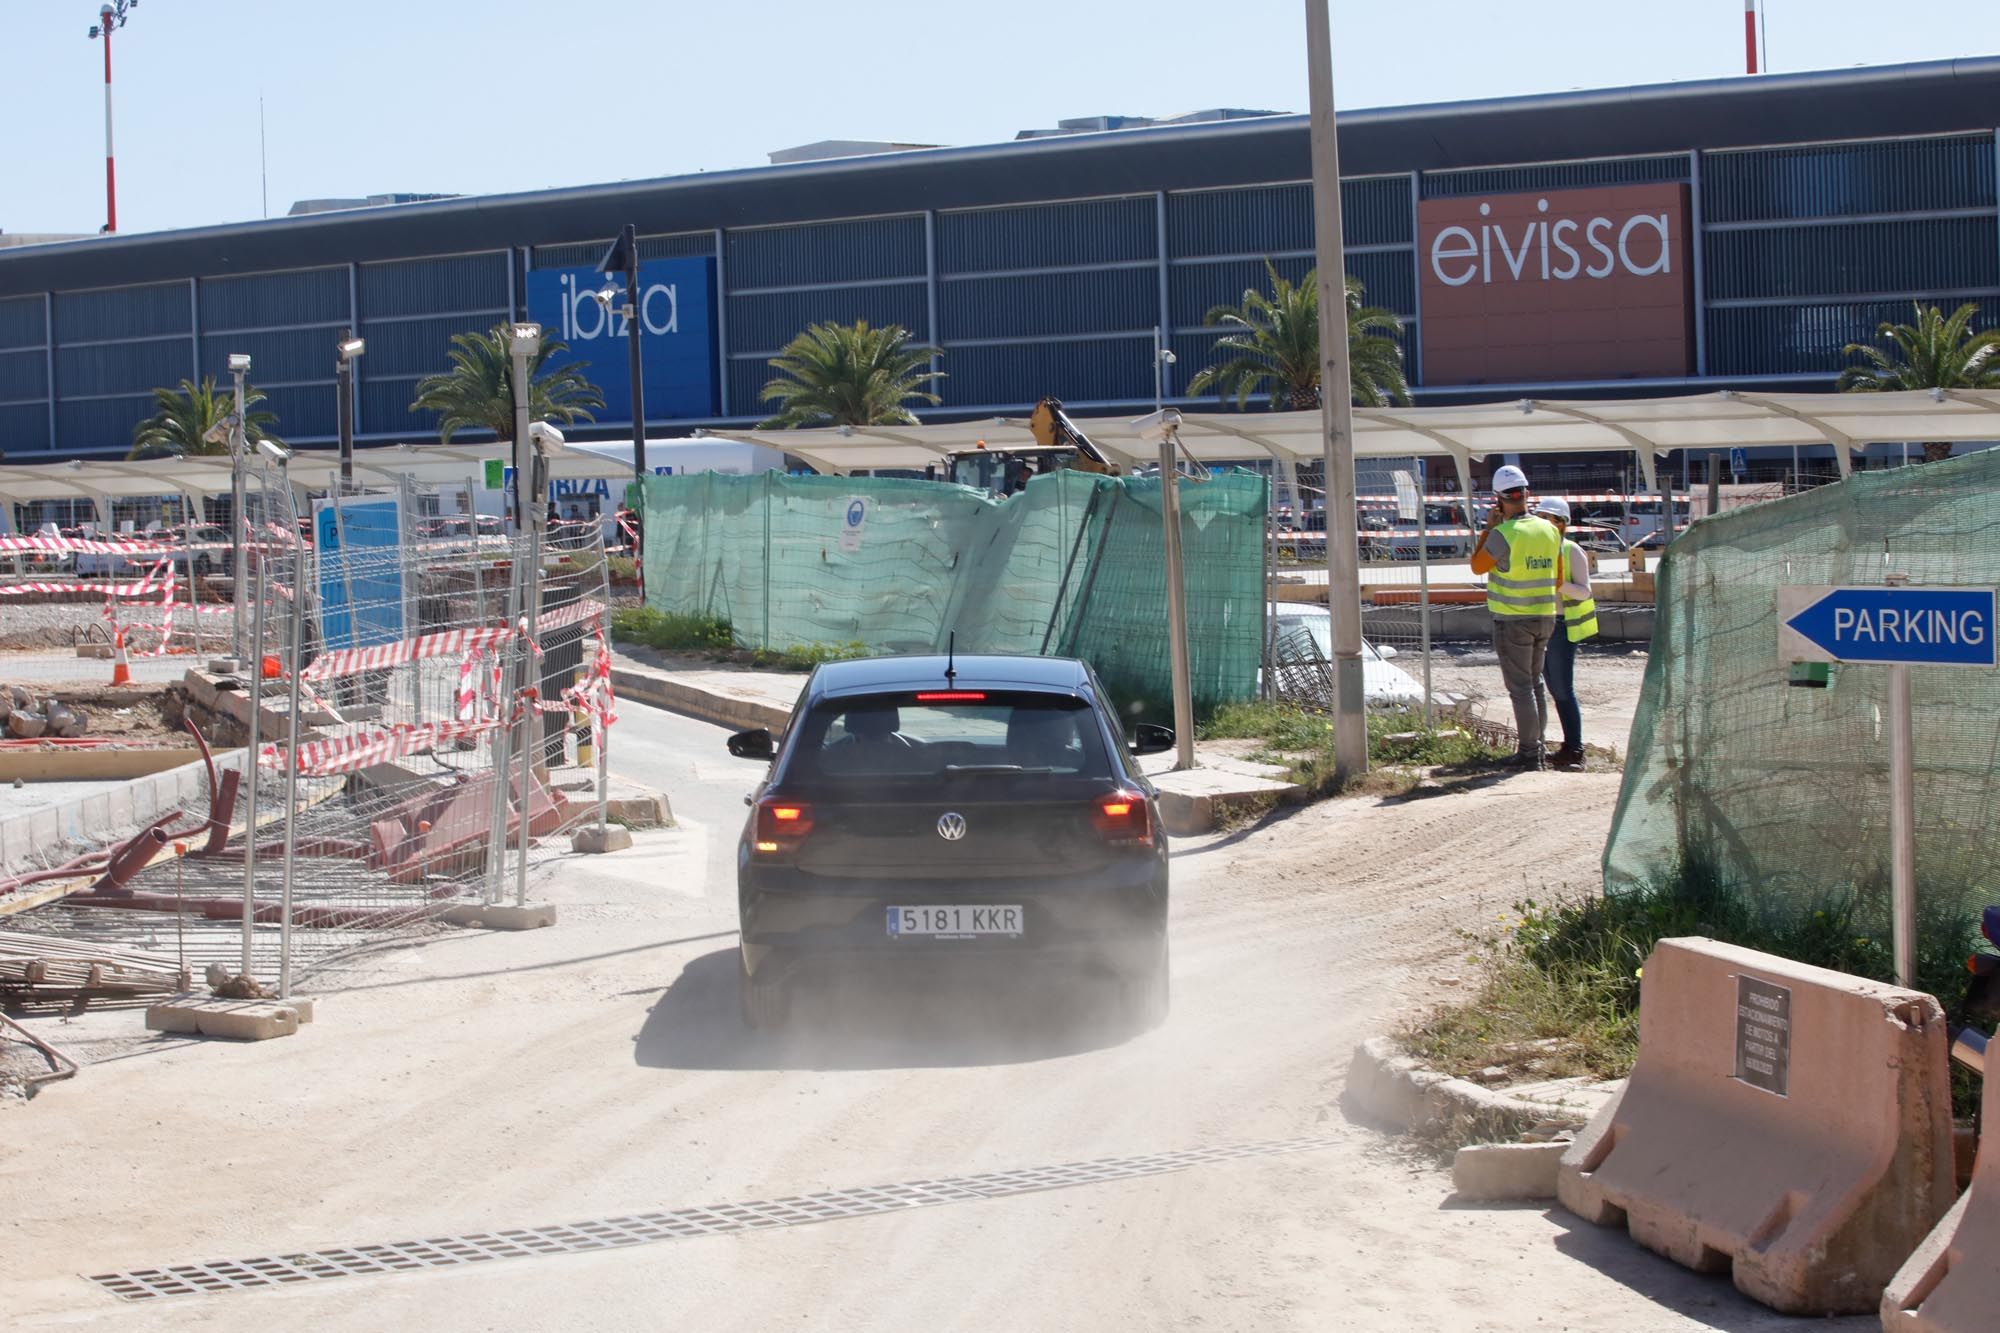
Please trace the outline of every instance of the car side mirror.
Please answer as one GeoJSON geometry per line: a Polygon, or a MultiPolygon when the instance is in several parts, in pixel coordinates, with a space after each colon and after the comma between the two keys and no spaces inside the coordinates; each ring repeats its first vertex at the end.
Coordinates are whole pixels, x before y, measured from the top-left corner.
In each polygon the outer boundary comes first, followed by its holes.
{"type": "Polygon", "coordinates": [[[1396,647],[1387,645],[1378,645],[1376,650],[1379,658],[1383,660],[1392,659],[1399,655],[1399,651],[1396,647]]]}
{"type": "Polygon", "coordinates": [[[1132,754],[1141,756],[1166,752],[1175,748],[1176,738],[1172,728],[1155,723],[1139,723],[1134,726],[1132,738],[1129,744],[1132,754]]]}
{"type": "Polygon", "coordinates": [[[767,728],[757,728],[733,734],[727,741],[728,752],[733,756],[741,758],[769,760],[775,755],[774,739],[767,728]]]}

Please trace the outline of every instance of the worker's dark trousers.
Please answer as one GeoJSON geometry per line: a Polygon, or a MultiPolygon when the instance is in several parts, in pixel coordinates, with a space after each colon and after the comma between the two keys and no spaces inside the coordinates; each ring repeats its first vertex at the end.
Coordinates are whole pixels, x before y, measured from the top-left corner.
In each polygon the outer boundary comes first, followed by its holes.
{"type": "Polygon", "coordinates": [[[1548,693],[1560,722],[1564,748],[1576,753],[1582,749],[1582,727],[1580,709],[1574,686],[1574,672],[1577,649],[1563,628],[1559,627],[1553,633],[1547,652],[1544,676],[1548,693]]]}
{"type": "Polygon", "coordinates": [[[1540,756],[1547,715],[1547,697],[1542,683],[1548,648],[1556,622],[1555,616],[1493,616],[1493,639],[1504,683],[1514,711],[1519,754],[1540,756]]]}

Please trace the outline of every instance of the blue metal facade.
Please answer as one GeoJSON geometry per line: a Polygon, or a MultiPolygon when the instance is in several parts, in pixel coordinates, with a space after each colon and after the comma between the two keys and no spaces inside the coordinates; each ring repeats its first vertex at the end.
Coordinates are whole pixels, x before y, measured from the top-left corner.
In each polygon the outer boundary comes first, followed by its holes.
{"type": "MultiPolygon", "coordinates": [[[[156,387],[225,373],[227,355],[247,351],[282,435],[302,444],[331,440],[335,427],[334,340],[344,326],[368,340],[355,387],[359,439],[420,440],[434,423],[408,409],[418,378],[443,368],[449,336],[519,316],[529,269],[594,263],[624,220],[640,221],[644,257],[712,256],[719,288],[715,354],[724,404],[712,425],[756,420],[769,357],[806,324],[827,319],[902,325],[942,349],[944,412],[1017,412],[1049,393],[1082,410],[1151,406],[1157,337],[1175,349],[1166,392],[1177,398],[1217,337],[1204,316],[1263,282],[1266,261],[1294,280],[1312,267],[1313,232],[1304,118],[1275,118],[793,166],[475,201],[451,200],[153,236],[118,237],[0,252],[0,447],[10,459],[123,452],[156,387]]],[[[2000,322],[1999,61],[1963,61],[1843,75],[1798,76],[1362,113],[1342,120],[1346,262],[1373,302],[1399,314],[1413,382],[1427,400],[1594,390],[1592,385],[1515,385],[1423,390],[1415,224],[1418,199],[1627,183],[1682,182],[1690,185],[1697,239],[1697,375],[1691,380],[1605,382],[1603,392],[1644,392],[1769,380],[1828,387],[1848,342],[1870,340],[1879,321],[1908,318],[1911,303],[1980,302],[1985,323],[2000,322]]]]}

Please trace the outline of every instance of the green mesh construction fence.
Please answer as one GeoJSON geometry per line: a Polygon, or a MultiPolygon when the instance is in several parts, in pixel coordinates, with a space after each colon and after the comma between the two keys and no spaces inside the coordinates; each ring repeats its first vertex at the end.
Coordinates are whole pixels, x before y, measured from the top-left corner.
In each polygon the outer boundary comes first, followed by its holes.
{"type": "MultiPolygon", "coordinates": [[[[1907,574],[1913,584],[2000,584],[2000,449],[1942,463],[1858,475],[1844,483],[1702,520],[1669,548],[1660,568],[1652,649],[1604,865],[1608,893],[1670,878],[1685,864],[1743,890],[1766,907],[1804,912],[1831,898],[1855,897],[1868,929],[1886,931],[1890,841],[1885,666],[1834,665],[1826,688],[1791,687],[1791,669],[1779,662],[1776,597],[1780,585],[1881,584],[1885,573],[1907,574]]],[[[2000,899],[2000,674],[1989,670],[1911,667],[1919,916],[1976,918],[1976,908],[2000,899]]]]}
{"type": "MultiPolygon", "coordinates": [[[[1135,715],[1168,714],[1171,685],[1158,478],[1110,478],[1065,470],[1037,478],[1018,494],[998,501],[956,485],[890,478],[695,475],[647,477],[644,486],[644,568],[647,605],[662,611],[727,617],[740,646],[772,648],[857,642],[877,653],[941,652],[954,634],[958,651],[1079,656],[1091,662],[1115,696],[1135,715]]],[[[1180,485],[1194,700],[1200,711],[1255,693],[1262,632],[1265,480],[1247,472],[1180,485]]]]}

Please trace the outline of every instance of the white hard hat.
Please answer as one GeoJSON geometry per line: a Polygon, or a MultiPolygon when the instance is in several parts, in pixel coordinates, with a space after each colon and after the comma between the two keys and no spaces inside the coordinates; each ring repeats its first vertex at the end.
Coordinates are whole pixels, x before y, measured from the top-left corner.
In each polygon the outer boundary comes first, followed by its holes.
{"type": "Polygon", "coordinates": [[[1535,505],[1533,513],[1561,520],[1566,523],[1572,519],[1569,504],[1561,498],[1549,497],[1541,500],[1535,505]]]}
{"type": "Polygon", "coordinates": [[[1503,465],[1494,472],[1490,488],[1495,492],[1502,492],[1518,488],[1525,489],[1530,485],[1526,476],[1519,467],[1512,465],[1503,465]]]}

